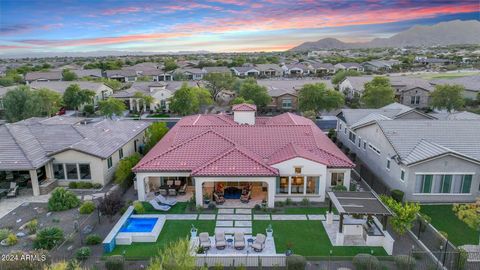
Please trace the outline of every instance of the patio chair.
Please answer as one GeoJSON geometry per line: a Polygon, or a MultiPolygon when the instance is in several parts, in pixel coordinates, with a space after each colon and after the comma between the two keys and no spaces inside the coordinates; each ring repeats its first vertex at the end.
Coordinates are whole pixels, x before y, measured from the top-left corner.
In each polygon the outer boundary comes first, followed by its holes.
{"type": "Polygon", "coordinates": [[[208,232],[203,232],[199,234],[199,243],[200,247],[202,247],[207,250],[211,247],[211,240],[210,240],[208,232]]]}
{"type": "Polygon", "coordinates": [[[248,192],[241,195],[240,200],[243,203],[248,203],[251,197],[251,191],[248,191],[248,192]]]}
{"type": "Polygon", "coordinates": [[[167,196],[168,194],[168,193],[167,189],[163,188],[160,188],[159,190],[159,194],[163,196],[167,196]]]}
{"type": "Polygon", "coordinates": [[[163,211],[167,211],[170,210],[171,207],[167,205],[162,205],[158,204],[158,202],[154,199],[150,200],[149,202],[155,210],[163,211]]]}
{"type": "Polygon", "coordinates": [[[18,186],[16,182],[10,182],[10,187],[8,192],[6,196],[8,197],[6,198],[16,197],[18,193],[18,186]]]}
{"type": "Polygon", "coordinates": [[[225,198],[223,196],[219,195],[216,193],[214,193],[214,198],[216,203],[220,205],[224,203],[225,202],[225,198]]]}
{"type": "Polygon", "coordinates": [[[186,182],[184,185],[179,188],[178,193],[179,194],[186,194],[187,184],[186,182]]]}
{"type": "Polygon", "coordinates": [[[234,237],[234,248],[238,250],[243,250],[245,247],[245,238],[243,233],[239,232],[235,232],[234,237]]]}
{"type": "Polygon", "coordinates": [[[155,200],[160,204],[171,206],[174,206],[177,202],[177,200],[175,199],[168,199],[161,195],[159,195],[155,197],[155,200]]]}
{"type": "Polygon", "coordinates": [[[171,189],[168,189],[168,196],[176,196],[177,195],[177,191],[173,188],[169,188],[171,189]]]}
{"type": "Polygon", "coordinates": [[[181,180],[175,180],[175,182],[174,182],[176,187],[182,186],[181,185],[181,180]]]}
{"type": "Polygon", "coordinates": [[[220,250],[221,250],[225,249],[226,245],[226,240],[224,232],[217,232],[219,233],[215,233],[215,247],[220,250]]]}
{"type": "Polygon", "coordinates": [[[171,187],[172,186],[173,186],[174,181],[172,180],[167,180],[167,186],[171,187]]]}
{"type": "Polygon", "coordinates": [[[251,246],[254,250],[256,252],[260,252],[264,249],[265,245],[266,237],[264,234],[260,234],[260,233],[256,235],[255,241],[251,246]]]}

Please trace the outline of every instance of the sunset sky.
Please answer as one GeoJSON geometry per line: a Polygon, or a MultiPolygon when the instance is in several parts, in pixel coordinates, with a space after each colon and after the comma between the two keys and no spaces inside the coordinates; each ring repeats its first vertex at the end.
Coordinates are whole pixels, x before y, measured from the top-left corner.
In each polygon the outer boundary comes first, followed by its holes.
{"type": "Polygon", "coordinates": [[[327,37],[334,37],[344,41],[367,41],[376,37],[387,37],[417,24],[426,25],[457,19],[466,20],[479,19],[479,0],[455,1],[433,0],[424,1],[406,0],[365,0],[321,1],[265,0],[261,1],[241,0],[179,1],[166,1],[140,0],[136,1],[90,0],[0,0],[0,54],[6,55],[10,54],[44,52],[132,51],[156,52],[206,50],[215,52],[238,51],[276,51],[288,49],[305,41],[312,41],[327,37]]]}

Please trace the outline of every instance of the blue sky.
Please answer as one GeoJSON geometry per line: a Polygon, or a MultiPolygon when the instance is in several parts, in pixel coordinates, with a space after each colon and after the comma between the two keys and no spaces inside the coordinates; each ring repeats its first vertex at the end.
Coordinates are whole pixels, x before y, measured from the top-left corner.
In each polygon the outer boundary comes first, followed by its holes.
{"type": "Polygon", "coordinates": [[[335,37],[345,41],[366,41],[376,37],[387,37],[417,24],[427,25],[457,19],[479,19],[479,0],[453,1],[435,0],[425,1],[403,0],[350,0],[332,1],[236,0],[153,1],[139,0],[135,1],[65,0],[56,1],[46,0],[1,0],[0,5],[0,54],[46,52],[92,51],[109,50],[160,52],[186,50],[208,50],[217,52],[232,51],[275,51],[288,49],[305,41],[312,41],[327,37],[335,37]]]}

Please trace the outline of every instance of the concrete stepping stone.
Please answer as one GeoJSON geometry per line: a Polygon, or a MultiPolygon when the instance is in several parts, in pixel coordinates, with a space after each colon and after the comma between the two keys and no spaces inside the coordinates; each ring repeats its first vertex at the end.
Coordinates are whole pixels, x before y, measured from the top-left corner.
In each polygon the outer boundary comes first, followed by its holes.
{"type": "Polygon", "coordinates": [[[219,233],[222,232],[226,234],[233,234],[237,232],[240,232],[246,234],[252,234],[252,228],[240,227],[216,227],[215,229],[215,233],[219,233]]]}
{"type": "Polygon", "coordinates": [[[196,220],[197,218],[197,214],[167,214],[166,217],[167,220],[196,220]]]}
{"type": "Polygon", "coordinates": [[[325,215],[317,215],[309,214],[311,215],[307,215],[309,220],[318,220],[322,221],[326,220],[325,215]]]}
{"type": "Polygon", "coordinates": [[[228,220],[218,220],[216,223],[216,227],[233,227],[234,221],[228,220]]]}
{"type": "Polygon", "coordinates": [[[307,216],[305,215],[272,215],[272,220],[307,220],[307,216]]]}
{"type": "Polygon", "coordinates": [[[221,215],[217,215],[217,220],[251,220],[251,215],[247,215],[229,214],[223,214],[221,215]]]}
{"type": "Polygon", "coordinates": [[[215,214],[200,214],[198,217],[199,220],[215,220],[216,216],[215,214]]]}
{"type": "Polygon", "coordinates": [[[235,227],[252,227],[252,221],[235,221],[235,227]]]}
{"type": "Polygon", "coordinates": [[[252,212],[252,210],[250,209],[235,209],[235,213],[238,214],[251,214],[252,212]]]}
{"type": "Polygon", "coordinates": [[[255,214],[254,216],[253,214],[253,219],[256,220],[270,220],[270,218],[271,220],[270,215],[266,214],[255,214]]]}
{"type": "Polygon", "coordinates": [[[236,209],[218,209],[218,214],[234,214],[234,210],[236,209]]]}

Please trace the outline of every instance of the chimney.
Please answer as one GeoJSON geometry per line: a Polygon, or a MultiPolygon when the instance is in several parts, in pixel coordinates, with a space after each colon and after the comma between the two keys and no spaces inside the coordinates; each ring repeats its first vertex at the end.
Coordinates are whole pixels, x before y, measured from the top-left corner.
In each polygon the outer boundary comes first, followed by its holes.
{"type": "Polygon", "coordinates": [[[244,124],[253,125],[255,124],[255,120],[256,106],[252,104],[242,103],[243,104],[234,105],[232,108],[233,113],[234,117],[234,121],[239,124],[244,124]]]}

